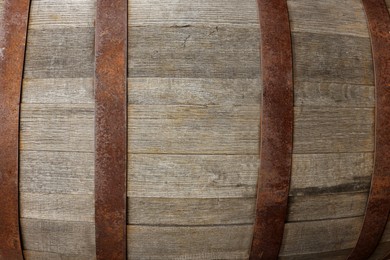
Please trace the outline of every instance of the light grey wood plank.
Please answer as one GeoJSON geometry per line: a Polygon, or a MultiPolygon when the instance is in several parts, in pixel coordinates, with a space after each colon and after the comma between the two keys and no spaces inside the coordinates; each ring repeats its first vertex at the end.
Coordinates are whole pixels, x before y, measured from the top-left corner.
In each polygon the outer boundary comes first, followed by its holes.
{"type": "Polygon", "coordinates": [[[94,152],[94,104],[76,104],[66,105],[46,104],[42,105],[36,104],[22,104],[21,109],[21,150],[35,150],[68,151],[73,151],[94,152]]]}
{"type": "Polygon", "coordinates": [[[196,154],[257,154],[258,152],[260,109],[258,105],[252,106],[158,106],[130,105],[129,108],[129,121],[128,125],[129,137],[129,151],[135,153],[163,153],[196,154]]]}
{"type": "Polygon", "coordinates": [[[20,155],[20,191],[25,193],[72,194],[85,194],[94,194],[94,153],[63,152],[43,151],[27,151],[21,150],[20,155]]]}
{"type": "Polygon", "coordinates": [[[129,66],[128,72],[130,78],[137,77],[190,78],[247,78],[254,79],[259,78],[260,73],[259,34],[259,25],[250,26],[246,25],[191,25],[182,27],[172,26],[154,26],[132,26],[128,29],[132,39],[129,43],[129,56],[128,60],[129,66]]]}
{"type": "Polygon", "coordinates": [[[139,226],[128,226],[128,258],[131,259],[188,259],[247,259],[252,238],[253,225],[244,225],[236,226],[199,227],[161,227],[139,226]]]}
{"type": "Polygon", "coordinates": [[[366,19],[363,7],[361,1],[357,0],[346,0],[342,1],[334,0],[321,1],[301,0],[287,0],[290,20],[290,25],[293,32],[310,32],[328,34],[338,34],[368,37],[368,32],[366,19]]]}
{"type": "Polygon", "coordinates": [[[166,198],[144,198],[130,197],[128,200],[128,221],[130,225],[184,225],[188,226],[201,225],[250,224],[254,223],[255,211],[255,197],[251,198],[207,199],[202,199],[182,198],[178,199],[166,198]]]}
{"type": "Polygon", "coordinates": [[[62,104],[85,103],[94,103],[93,82],[92,78],[50,78],[48,79],[24,79],[23,84],[22,99],[22,103],[29,104],[62,104]]]}
{"type": "Polygon", "coordinates": [[[357,84],[370,85],[374,85],[373,66],[371,51],[370,39],[365,37],[357,37],[345,35],[338,35],[311,33],[305,33],[297,32],[292,34],[294,65],[294,77],[295,81],[308,82],[324,82],[357,84]]]}
{"type": "Polygon", "coordinates": [[[289,200],[288,221],[293,222],[307,221],[331,219],[346,218],[362,216],[365,214],[365,211],[368,193],[353,193],[351,194],[335,194],[315,196],[300,196],[290,197],[289,200]]]}
{"type": "Polygon", "coordinates": [[[346,192],[368,191],[370,187],[371,175],[373,172],[373,163],[374,157],[373,153],[333,153],[328,154],[293,154],[292,173],[290,191],[290,195],[309,195],[346,192]]]}
{"type": "Polygon", "coordinates": [[[39,251],[63,254],[76,255],[95,255],[95,230],[93,223],[85,222],[71,222],[30,219],[21,218],[22,239],[24,248],[26,250],[39,251]]]}
{"type": "Polygon", "coordinates": [[[312,82],[296,82],[294,84],[294,102],[295,106],[315,106],[338,107],[375,107],[375,87],[368,85],[339,84],[322,82],[318,83],[312,82]]]}
{"type": "Polygon", "coordinates": [[[134,105],[224,105],[228,106],[233,105],[259,105],[261,97],[261,84],[260,79],[208,79],[186,78],[128,78],[128,103],[134,105]]]}
{"type": "Polygon", "coordinates": [[[47,252],[43,252],[28,250],[24,250],[23,252],[25,260],[94,260],[97,258],[93,255],[72,255],[53,253],[47,252]]]}
{"type": "Polygon", "coordinates": [[[52,220],[65,221],[90,222],[94,222],[94,201],[95,203],[94,195],[79,195],[57,194],[27,193],[22,192],[20,195],[20,214],[22,218],[28,218],[52,220]]]}
{"type": "Polygon", "coordinates": [[[255,197],[259,161],[258,156],[214,155],[169,155],[147,154],[133,154],[129,156],[128,181],[128,194],[129,198],[136,197],[175,198],[230,198],[255,197]]]}
{"type": "Polygon", "coordinates": [[[29,28],[32,29],[74,27],[93,27],[95,12],[95,1],[91,0],[64,0],[60,1],[46,0],[35,0],[31,2],[31,6],[29,22],[29,28]]]}
{"type": "Polygon", "coordinates": [[[229,0],[231,1],[219,0],[210,1],[204,0],[198,1],[184,0],[176,1],[168,0],[134,0],[129,3],[129,25],[149,24],[160,23],[168,23],[181,25],[182,24],[205,23],[245,23],[258,24],[257,6],[255,1],[247,0],[229,0]]]}
{"type": "Polygon", "coordinates": [[[335,251],[339,251],[345,249],[353,248],[355,245],[359,235],[363,221],[363,217],[359,217],[355,218],[351,218],[328,220],[305,222],[287,223],[285,226],[284,236],[280,255],[283,256],[307,254],[335,251]]]}
{"type": "Polygon", "coordinates": [[[374,149],[374,108],[341,108],[303,107],[297,107],[294,111],[294,142],[293,147],[294,153],[320,153],[343,152],[372,152],[374,149]]]}
{"type": "Polygon", "coordinates": [[[92,78],[94,69],[94,28],[87,27],[83,28],[74,28],[36,29],[29,30],[28,35],[26,54],[26,58],[24,74],[24,78],[92,78]]]}

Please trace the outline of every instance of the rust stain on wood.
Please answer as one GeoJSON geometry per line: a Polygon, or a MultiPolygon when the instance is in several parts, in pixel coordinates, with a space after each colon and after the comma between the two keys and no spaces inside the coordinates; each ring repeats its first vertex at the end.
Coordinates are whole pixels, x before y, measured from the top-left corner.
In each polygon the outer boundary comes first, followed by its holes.
{"type": "Polygon", "coordinates": [[[126,83],[127,65],[127,0],[98,0],[97,5],[95,45],[95,143],[96,152],[95,157],[95,209],[96,231],[96,249],[97,259],[126,259],[126,190],[127,150],[127,87],[126,83]]]}
{"type": "Polygon", "coordinates": [[[371,38],[374,67],[376,94],[375,133],[375,153],[374,172],[372,176],[370,193],[366,208],[365,216],[361,232],[359,238],[355,247],[348,258],[350,260],[367,259],[374,251],[379,243],[387,223],[390,209],[390,104],[390,92],[388,88],[390,81],[390,17],[384,0],[363,0],[363,3],[366,15],[371,38]]]}
{"type": "Polygon", "coordinates": [[[257,198],[256,217],[250,259],[277,259],[282,241],[287,210],[289,189],[291,174],[292,154],[293,118],[293,88],[292,65],[292,52],[290,28],[287,4],[286,0],[258,0],[261,34],[261,65],[263,84],[263,89],[261,121],[260,165],[257,192],[257,198]]]}
{"type": "Polygon", "coordinates": [[[23,257],[20,234],[19,217],[18,175],[19,169],[19,122],[21,91],[24,64],[30,0],[22,0],[18,1],[10,0],[5,0],[4,7],[0,22],[0,159],[0,255],[0,259],[23,259],[23,257]]]}

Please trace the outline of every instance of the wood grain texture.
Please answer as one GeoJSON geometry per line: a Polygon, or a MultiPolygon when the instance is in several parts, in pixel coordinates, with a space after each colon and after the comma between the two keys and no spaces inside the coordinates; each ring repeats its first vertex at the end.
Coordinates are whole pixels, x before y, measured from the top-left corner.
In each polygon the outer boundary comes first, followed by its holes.
{"type": "Polygon", "coordinates": [[[27,193],[62,194],[72,194],[76,195],[87,194],[94,195],[94,172],[93,153],[60,152],[46,151],[28,151],[22,150],[20,154],[20,191],[27,193]]]}
{"type": "Polygon", "coordinates": [[[295,81],[311,82],[346,83],[353,84],[374,85],[373,68],[370,41],[368,37],[358,37],[346,35],[338,35],[301,32],[292,33],[294,65],[294,75],[295,81]]]}
{"type": "Polygon", "coordinates": [[[182,25],[198,23],[217,24],[223,24],[227,23],[238,24],[258,24],[258,20],[255,2],[248,0],[231,0],[228,5],[225,0],[204,1],[206,0],[196,1],[187,0],[177,1],[164,0],[160,1],[156,0],[135,0],[130,2],[129,7],[129,25],[160,24],[171,24],[182,25]]]}
{"type": "Polygon", "coordinates": [[[370,256],[369,260],[389,260],[388,255],[389,257],[390,249],[390,242],[383,242],[385,243],[380,243],[373,254],[370,256]],[[387,259],[386,257],[387,255],[387,259]]]}
{"type": "Polygon", "coordinates": [[[358,217],[354,218],[349,218],[330,220],[313,221],[309,222],[286,223],[282,248],[279,256],[299,255],[343,250],[352,248],[355,244],[359,234],[362,224],[363,217],[358,217]]]}
{"type": "Polygon", "coordinates": [[[24,74],[24,78],[30,79],[43,78],[90,78],[93,76],[94,62],[93,64],[94,57],[93,53],[94,39],[94,28],[86,27],[74,28],[30,29],[28,34],[26,58],[24,74]]]}
{"type": "Polygon", "coordinates": [[[90,203],[95,200],[93,195],[80,195],[58,194],[52,194],[20,193],[20,206],[21,204],[20,214],[21,218],[38,219],[62,221],[92,222],[94,222],[94,206],[90,203]]]}
{"type": "Polygon", "coordinates": [[[92,260],[97,259],[92,255],[76,255],[62,254],[47,252],[34,251],[30,250],[26,250],[22,253],[24,253],[25,260],[92,260]]]}
{"type": "Polygon", "coordinates": [[[334,251],[319,253],[298,255],[284,256],[279,257],[279,260],[314,260],[312,259],[319,260],[345,260],[348,256],[349,252],[350,254],[351,249],[347,249],[345,250],[334,251]]]}
{"type": "Polygon", "coordinates": [[[359,108],[374,107],[375,105],[374,86],[368,85],[344,84],[320,82],[322,83],[308,82],[295,82],[294,87],[294,100],[295,106],[313,106],[336,107],[350,107],[359,108]]]}
{"type": "Polygon", "coordinates": [[[316,2],[308,0],[288,0],[289,13],[291,22],[291,28],[293,32],[308,32],[326,34],[348,35],[365,37],[369,37],[368,32],[365,15],[361,1],[357,0],[346,0],[341,2],[336,0],[331,0],[316,2]]]}
{"type": "Polygon", "coordinates": [[[293,171],[290,190],[290,195],[311,195],[333,193],[348,192],[346,193],[364,191],[368,192],[370,185],[370,180],[373,169],[373,153],[331,153],[327,154],[293,154],[293,171]]]}
{"type": "Polygon", "coordinates": [[[251,241],[251,237],[252,225],[241,225],[237,226],[234,225],[230,226],[200,227],[161,227],[139,226],[128,226],[128,258],[131,259],[188,259],[247,259],[251,241]]]}
{"type": "Polygon", "coordinates": [[[129,43],[129,78],[140,77],[191,78],[248,78],[252,79],[259,78],[259,68],[260,64],[259,51],[259,25],[250,26],[246,25],[210,25],[168,26],[133,26],[129,27],[129,33],[132,39],[129,43]]]}
{"type": "Polygon", "coordinates": [[[94,256],[95,252],[95,238],[94,223],[84,222],[57,221],[37,219],[28,219],[22,218],[21,221],[23,246],[25,250],[39,251],[63,254],[78,255],[83,255],[94,256]]]}
{"type": "Polygon", "coordinates": [[[128,201],[128,224],[133,225],[176,225],[185,226],[214,225],[253,224],[255,210],[254,206],[255,202],[255,198],[207,198],[197,199],[181,198],[177,199],[167,198],[143,198],[131,197],[128,201]]]}
{"type": "Polygon", "coordinates": [[[364,215],[367,199],[367,192],[362,193],[342,194],[335,194],[315,196],[300,196],[290,197],[289,202],[289,208],[287,222],[294,222],[320,220],[330,219],[347,218],[363,216],[364,215]]]}
{"type": "Polygon", "coordinates": [[[129,106],[129,113],[128,127],[129,135],[129,146],[132,153],[168,153],[191,154],[258,154],[258,144],[259,106],[181,106],[177,105],[173,106],[143,106],[136,106],[129,106]]]}
{"type": "Polygon", "coordinates": [[[294,153],[321,153],[344,152],[372,152],[374,149],[374,108],[338,108],[300,107],[295,109],[294,136],[294,153]]]}
{"type": "Polygon", "coordinates": [[[24,79],[23,83],[22,102],[26,104],[75,104],[73,103],[85,104],[94,103],[93,90],[93,82],[92,78],[50,78],[46,79],[24,79]]]}
{"type": "Polygon", "coordinates": [[[177,198],[230,198],[255,197],[255,192],[258,167],[258,160],[257,156],[234,155],[169,155],[147,154],[131,154],[129,158],[128,179],[128,196],[131,197],[177,198]]]}
{"type": "Polygon", "coordinates": [[[47,0],[34,0],[31,5],[29,29],[43,29],[71,27],[93,27],[95,6],[95,2],[92,0],[67,0],[63,1],[59,4],[57,1],[47,0]]]}
{"type": "Polygon", "coordinates": [[[234,79],[194,78],[131,78],[127,80],[130,87],[128,93],[128,102],[132,105],[222,105],[227,106],[238,105],[260,105],[261,89],[261,82],[257,79],[234,79]]]}
{"type": "Polygon", "coordinates": [[[94,106],[91,104],[80,104],[64,105],[48,104],[42,105],[22,104],[21,111],[21,150],[72,151],[93,152],[94,140],[93,142],[94,133],[93,129],[94,123],[94,106]]]}

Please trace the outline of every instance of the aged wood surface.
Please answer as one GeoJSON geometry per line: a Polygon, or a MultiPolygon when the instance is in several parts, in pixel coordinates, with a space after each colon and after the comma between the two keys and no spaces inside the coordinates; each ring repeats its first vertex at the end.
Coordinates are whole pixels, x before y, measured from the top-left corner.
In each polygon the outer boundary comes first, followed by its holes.
{"type": "Polygon", "coordinates": [[[289,12],[291,23],[291,28],[293,32],[308,32],[325,34],[350,35],[355,36],[368,37],[368,30],[362,4],[360,0],[347,0],[341,1],[335,0],[331,0],[316,2],[309,0],[288,0],[289,12]]]}
{"type": "Polygon", "coordinates": [[[345,218],[356,217],[364,215],[367,199],[367,192],[362,193],[342,194],[336,194],[313,196],[300,196],[290,197],[289,204],[288,221],[291,222],[307,221],[328,219],[345,218]]]}
{"type": "Polygon", "coordinates": [[[363,217],[357,217],[355,218],[350,218],[305,222],[287,223],[285,227],[285,234],[280,255],[283,256],[316,253],[342,250],[352,248],[358,238],[362,223],[363,217]]]}
{"type": "Polygon", "coordinates": [[[78,27],[93,27],[95,7],[95,2],[90,0],[62,0],[61,2],[50,0],[33,0],[31,8],[30,24],[29,22],[30,29],[44,29],[69,27],[73,28],[78,27]]]}
{"type": "Polygon", "coordinates": [[[94,200],[94,195],[54,194],[32,193],[20,193],[20,199],[21,207],[20,212],[21,218],[67,221],[88,222],[94,222],[94,208],[92,203],[90,202],[94,200]]]}
{"type": "Polygon", "coordinates": [[[92,255],[80,255],[62,254],[47,252],[34,251],[30,250],[26,250],[23,252],[26,260],[92,260],[97,259],[92,255]]]}
{"type": "Polygon", "coordinates": [[[164,227],[142,226],[128,226],[128,257],[131,259],[208,259],[247,259],[251,240],[251,236],[247,236],[252,232],[252,225],[232,225],[230,226],[192,227],[164,227]]]}
{"type": "Polygon", "coordinates": [[[159,24],[176,24],[182,26],[188,24],[200,23],[225,24],[253,24],[258,25],[257,11],[254,7],[253,1],[249,0],[230,0],[228,4],[225,0],[203,1],[196,1],[186,0],[176,1],[164,0],[160,1],[156,0],[132,0],[129,6],[129,15],[131,18],[129,21],[129,25],[159,24]]]}
{"type": "Polygon", "coordinates": [[[22,218],[21,221],[23,245],[25,250],[39,251],[75,255],[86,255],[93,256],[95,253],[95,238],[94,223],[85,222],[58,221],[38,219],[30,219],[22,218]]]}

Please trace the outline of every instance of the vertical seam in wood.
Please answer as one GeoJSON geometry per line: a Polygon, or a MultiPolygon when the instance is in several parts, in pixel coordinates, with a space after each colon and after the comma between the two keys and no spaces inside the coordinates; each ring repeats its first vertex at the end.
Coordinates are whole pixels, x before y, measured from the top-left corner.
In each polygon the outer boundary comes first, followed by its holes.
{"type": "Polygon", "coordinates": [[[362,0],[368,23],[371,41],[375,80],[376,98],[375,121],[375,148],[374,171],[372,176],[370,192],[367,204],[362,228],[357,243],[348,258],[350,260],[354,260],[367,259],[375,250],[379,243],[387,223],[390,209],[390,109],[390,16],[386,4],[384,0],[362,0]]]}
{"type": "Polygon", "coordinates": [[[288,204],[288,198],[291,175],[293,136],[293,68],[291,34],[287,4],[287,0],[258,0],[259,15],[261,34],[261,67],[263,87],[261,118],[260,149],[260,165],[257,188],[256,216],[250,259],[277,259],[281,247],[283,236],[288,204]]]}
{"type": "Polygon", "coordinates": [[[0,16],[0,206],[0,259],[24,259],[23,254],[21,238],[21,232],[19,216],[19,144],[21,91],[26,48],[26,44],[30,6],[30,0],[5,0],[3,4],[4,5],[3,12],[0,16]]]}
{"type": "Polygon", "coordinates": [[[97,259],[126,259],[126,248],[127,244],[126,229],[126,183],[127,161],[127,34],[127,0],[97,0],[97,8],[95,24],[95,75],[94,79],[95,91],[95,210],[96,232],[96,251],[97,259]]]}

